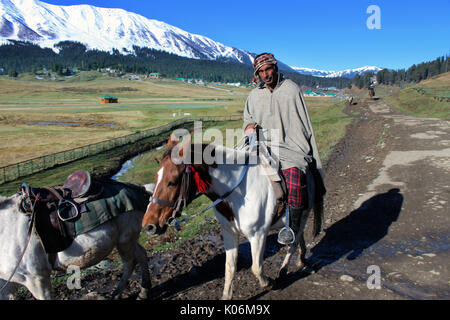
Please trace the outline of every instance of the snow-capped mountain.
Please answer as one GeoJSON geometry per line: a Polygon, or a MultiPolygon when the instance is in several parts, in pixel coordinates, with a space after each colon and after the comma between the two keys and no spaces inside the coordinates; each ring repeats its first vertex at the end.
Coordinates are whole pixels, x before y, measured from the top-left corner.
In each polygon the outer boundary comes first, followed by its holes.
{"type": "Polygon", "coordinates": [[[9,39],[33,42],[42,47],[48,47],[56,50],[53,44],[66,40],[77,41],[86,45],[88,49],[96,49],[104,51],[110,51],[114,48],[122,52],[133,52],[133,46],[146,47],[169,52],[177,55],[191,58],[214,59],[224,59],[249,64],[254,60],[250,52],[227,46],[204,36],[193,34],[163,22],[146,18],[138,14],[119,9],[100,8],[89,5],[58,6],[49,4],[36,0],[0,0],[0,43],[5,43],[9,39]]]}
{"type": "Polygon", "coordinates": [[[315,76],[320,77],[328,77],[326,78],[338,77],[353,78],[357,74],[362,75],[368,72],[372,72],[376,74],[376,73],[383,69],[376,66],[366,66],[358,68],[339,71],[329,71],[300,67],[296,67],[292,66],[291,68],[298,72],[302,74],[315,76]]]}

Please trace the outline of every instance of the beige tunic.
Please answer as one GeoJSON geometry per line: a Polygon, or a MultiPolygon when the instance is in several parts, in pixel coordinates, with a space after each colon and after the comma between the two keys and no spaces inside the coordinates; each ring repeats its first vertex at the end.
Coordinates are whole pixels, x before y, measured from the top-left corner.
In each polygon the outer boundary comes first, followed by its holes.
{"type": "MultiPolygon", "coordinates": [[[[264,137],[271,148],[279,152],[275,155],[279,160],[282,170],[294,167],[298,167],[307,173],[307,177],[308,191],[310,200],[314,200],[314,180],[311,173],[307,169],[312,157],[316,160],[317,166],[323,180],[322,166],[312,126],[300,88],[291,79],[286,79],[280,74],[279,80],[277,85],[272,92],[263,84],[252,90],[247,99],[244,111],[244,121],[243,128],[246,129],[247,125],[257,123],[265,130],[269,129],[268,133],[265,132],[264,137]],[[277,129],[278,135],[270,134],[270,129],[277,129]]],[[[311,206],[315,201],[310,201],[311,206]]]]}
{"type": "Polygon", "coordinates": [[[321,164],[317,146],[309,116],[302,95],[300,88],[294,82],[289,79],[284,79],[281,75],[278,84],[272,92],[264,85],[258,87],[252,90],[246,102],[244,112],[244,129],[248,124],[257,123],[264,129],[278,129],[279,140],[277,141],[271,139],[277,135],[269,134],[265,135],[269,145],[274,146],[279,148],[279,158],[282,169],[287,169],[293,167],[298,167],[304,170],[307,166],[307,161],[304,159],[312,156],[316,159],[317,165],[320,169],[321,164]]]}

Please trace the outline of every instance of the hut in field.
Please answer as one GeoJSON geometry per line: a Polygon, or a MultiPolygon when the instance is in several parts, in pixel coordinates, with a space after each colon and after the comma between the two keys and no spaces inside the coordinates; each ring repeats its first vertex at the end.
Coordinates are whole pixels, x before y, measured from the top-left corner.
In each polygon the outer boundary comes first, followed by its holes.
{"type": "Polygon", "coordinates": [[[101,103],[118,103],[118,97],[111,96],[104,94],[106,95],[101,96],[101,103]]]}
{"type": "Polygon", "coordinates": [[[149,79],[158,79],[160,78],[160,74],[157,72],[155,73],[150,73],[148,76],[149,79]]]}

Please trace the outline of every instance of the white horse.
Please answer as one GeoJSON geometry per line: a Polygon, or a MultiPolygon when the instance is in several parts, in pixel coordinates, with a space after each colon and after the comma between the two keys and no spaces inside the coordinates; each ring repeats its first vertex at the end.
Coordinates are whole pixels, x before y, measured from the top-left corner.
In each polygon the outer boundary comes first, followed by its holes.
{"type": "MultiPolygon", "coordinates": [[[[51,269],[64,271],[71,267],[78,267],[82,269],[96,264],[105,259],[116,246],[123,264],[123,273],[113,297],[119,297],[125,286],[137,263],[140,265],[142,274],[141,291],[138,297],[145,299],[151,286],[148,264],[145,250],[138,243],[138,239],[141,229],[142,218],[145,213],[138,211],[126,212],[106,222],[86,233],[76,236],[72,243],[66,250],[59,252],[53,265],[49,262],[49,257],[35,232],[31,234],[28,245],[26,246],[28,231],[31,218],[19,211],[19,206],[23,196],[18,194],[8,197],[0,197],[0,290],[0,299],[12,298],[20,284],[26,287],[36,299],[52,299],[51,269]],[[21,255],[24,251],[23,257],[18,266],[21,255]],[[14,272],[10,282],[6,282],[14,272]]],[[[146,186],[147,191],[152,188],[150,186],[146,186]]]]}
{"type": "MultiPolygon", "coordinates": [[[[238,182],[245,165],[239,164],[230,164],[230,158],[244,159],[249,157],[249,153],[220,146],[202,145],[202,151],[207,150],[217,159],[223,154],[225,159],[211,164],[186,164],[186,155],[196,146],[191,144],[190,139],[179,145],[176,138],[173,134],[168,142],[167,149],[160,163],[160,168],[156,175],[156,182],[152,200],[149,204],[143,220],[143,226],[150,234],[157,235],[164,233],[171,221],[180,214],[181,206],[190,202],[193,197],[192,193],[199,191],[199,180],[203,181],[203,185],[211,183],[209,189],[205,194],[213,201],[226,194],[226,199],[214,207],[214,212],[221,226],[226,254],[225,281],[222,299],[231,299],[233,292],[233,279],[236,273],[239,235],[243,235],[250,242],[252,257],[252,272],[258,280],[261,288],[270,288],[271,284],[263,271],[263,257],[267,235],[271,229],[278,229],[285,225],[285,214],[273,225],[274,216],[277,206],[275,194],[264,168],[257,164],[249,164],[248,169],[241,183],[238,182]],[[175,165],[173,159],[174,151],[182,159],[181,163],[175,165]],[[187,178],[193,171],[194,179],[187,178]],[[240,184],[229,194],[228,194],[238,183],[240,184]]],[[[296,237],[297,242],[290,246],[279,272],[279,277],[285,274],[291,257],[300,241],[299,256],[297,263],[298,268],[303,267],[306,250],[303,234],[304,228],[310,211],[308,209],[302,217],[300,230],[296,237]]]]}

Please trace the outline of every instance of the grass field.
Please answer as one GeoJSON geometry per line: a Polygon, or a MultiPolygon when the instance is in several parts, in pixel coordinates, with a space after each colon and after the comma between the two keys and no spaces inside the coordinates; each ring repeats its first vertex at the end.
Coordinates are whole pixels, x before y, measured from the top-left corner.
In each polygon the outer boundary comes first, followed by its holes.
{"type": "Polygon", "coordinates": [[[83,72],[77,76],[56,81],[48,80],[32,80],[24,75],[22,79],[12,80],[6,77],[0,77],[0,167],[21,161],[56,152],[121,136],[169,122],[174,120],[173,114],[179,117],[187,113],[194,115],[214,115],[235,114],[240,112],[248,90],[225,86],[212,88],[186,84],[173,80],[158,80],[132,81],[105,76],[97,72],[83,72]],[[119,104],[100,104],[100,97],[103,93],[119,97],[119,104]]]}
{"type": "Polygon", "coordinates": [[[445,95],[450,99],[450,71],[432,78],[425,80],[414,86],[400,90],[387,98],[388,103],[399,110],[407,114],[422,117],[440,118],[450,120],[450,101],[440,101],[434,97],[445,95]]]}

